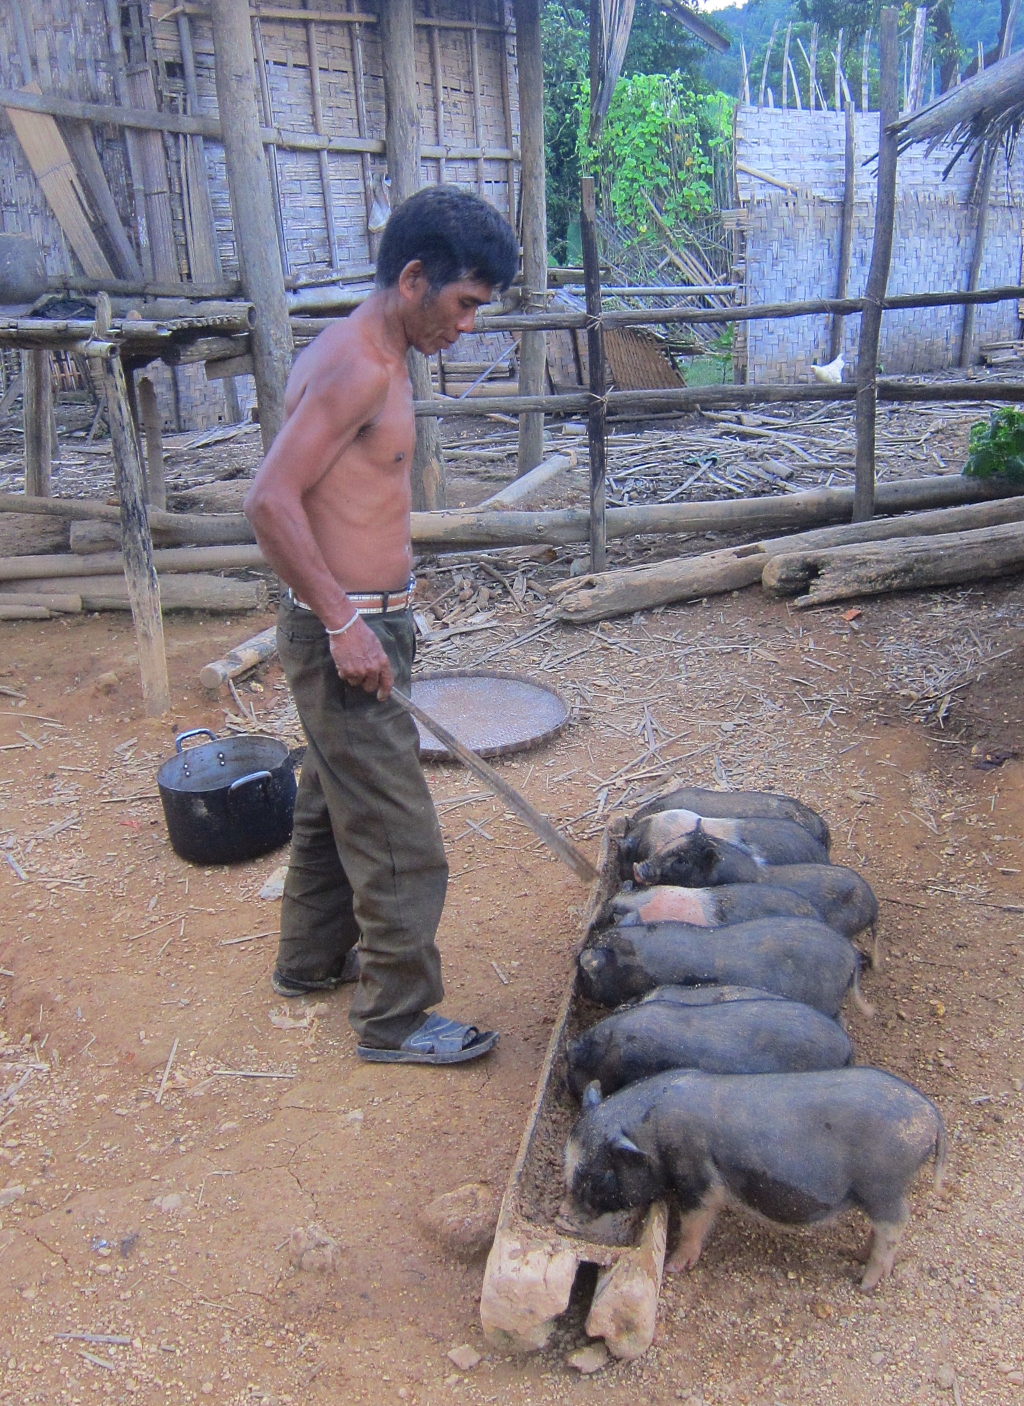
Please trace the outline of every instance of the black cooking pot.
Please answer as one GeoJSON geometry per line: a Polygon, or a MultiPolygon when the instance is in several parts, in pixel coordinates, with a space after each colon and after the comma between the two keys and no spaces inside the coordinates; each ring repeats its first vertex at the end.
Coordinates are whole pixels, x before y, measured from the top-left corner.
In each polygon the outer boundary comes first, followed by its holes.
{"type": "Polygon", "coordinates": [[[288,747],[271,737],[239,735],[218,741],[210,729],[200,728],[184,732],[175,738],[176,754],[159,768],[157,781],[172,847],[181,858],[197,864],[216,865],[254,858],[283,846],[291,837],[296,784],[288,747]],[[183,750],[185,740],[204,734],[211,742],[183,750]]]}

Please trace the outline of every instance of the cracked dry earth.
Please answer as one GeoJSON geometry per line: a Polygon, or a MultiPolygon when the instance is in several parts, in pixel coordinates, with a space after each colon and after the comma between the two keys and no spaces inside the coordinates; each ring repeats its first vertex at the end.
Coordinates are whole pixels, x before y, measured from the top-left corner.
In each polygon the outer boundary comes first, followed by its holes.
{"type": "MultiPolygon", "coordinates": [[[[553,1016],[569,975],[583,890],[473,782],[452,767],[430,767],[454,872],[440,938],[451,1013],[498,1025],[503,1044],[487,1062],[446,1071],[358,1065],[341,994],[284,1008],[269,988],[278,906],[257,896],[282,855],[227,870],[186,867],[170,851],[152,778],[179,728],[222,724],[231,699],[211,700],[194,682],[199,666],[262,624],[171,617],[167,629],[175,713],[158,724],[142,719],[127,620],[109,617],[0,626],[0,1027],[0,1401],[15,1403],[446,1403],[591,1401],[756,1406],[878,1402],[1005,1406],[1024,1398],[1022,1082],[1022,762],[975,770],[979,752],[996,759],[1020,742],[1024,586],[868,602],[853,622],[835,610],[800,616],[753,593],[581,631],[560,625],[510,651],[500,664],[555,681],[574,705],[574,725],[549,748],[503,763],[504,774],[594,853],[605,816],[678,777],[701,784],[774,788],[801,796],[830,819],[836,860],[859,866],[881,896],[884,964],[863,981],[878,1016],[850,1016],[859,1056],[912,1080],[939,1103],[950,1129],[950,1171],[941,1197],[922,1176],[895,1277],[870,1299],[857,1292],[859,1219],[787,1237],[725,1213],[696,1271],[665,1283],[654,1348],[640,1361],[581,1378],[564,1360],[584,1339],[577,1303],[545,1352],[521,1361],[488,1351],[476,1315],[483,1265],[457,1263],[421,1234],[415,1215],[432,1196],[472,1180],[503,1188],[528,1113],[553,1016]],[[969,635],[976,665],[930,715],[907,671],[932,638],[947,659],[969,635]],[[317,1222],[339,1245],[336,1274],[293,1270],[288,1233],[317,1222]],[[457,1369],[446,1354],[467,1343],[483,1355],[473,1370],[457,1369]],[[105,695],[92,682],[112,669],[125,681],[105,695]]],[[[261,716],[281,679],[275,665],[239,694],[261,716]]]]}

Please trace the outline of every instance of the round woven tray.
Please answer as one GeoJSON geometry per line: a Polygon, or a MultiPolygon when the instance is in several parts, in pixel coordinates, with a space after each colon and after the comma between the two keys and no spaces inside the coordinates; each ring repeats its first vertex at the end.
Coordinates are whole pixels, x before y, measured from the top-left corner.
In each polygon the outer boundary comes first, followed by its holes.
{"type": "MultiPolygon", "coordinates": [[[[569,710],[556,691],[518,675],[498,671],[470,670],[415,675],[412,685],[412,699],[456,736],[461,743],[484,757],[496,757],[534,748],[562,731],[568,721],[569,710]]],[[[450,760],[449,751],[418,722],[422,760],[450,760]]]]}

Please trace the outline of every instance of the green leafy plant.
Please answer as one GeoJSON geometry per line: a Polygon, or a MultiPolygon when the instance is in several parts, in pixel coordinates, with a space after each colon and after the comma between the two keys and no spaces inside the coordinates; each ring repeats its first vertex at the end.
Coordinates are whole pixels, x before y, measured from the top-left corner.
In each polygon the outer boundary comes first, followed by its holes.
{"type": "Polygon", "coordinates": [[[992,413],[989,423],[977,422],[972,426],[969,437],[969,454],[963,471],[965,475],[981,478],[1004,476],[1014,482],[1024,482],[1024,413],[1006,406],[992,413]]]}
{"type": "Polygon", "coordinates": [[[593,146],[588,142],[589,83],[580,83],[578,142],[581,165],[596,176],[603,195],[618,221],[641,234],[657,232],[652,202],[669,228],[678,228],[714,210],[714,153],[726,150],[731,139],[733,101],[724,94],[694,93],[690,80],[679,71],[669,74],[637,74],[618,82],[600,137],[593,146]]]}

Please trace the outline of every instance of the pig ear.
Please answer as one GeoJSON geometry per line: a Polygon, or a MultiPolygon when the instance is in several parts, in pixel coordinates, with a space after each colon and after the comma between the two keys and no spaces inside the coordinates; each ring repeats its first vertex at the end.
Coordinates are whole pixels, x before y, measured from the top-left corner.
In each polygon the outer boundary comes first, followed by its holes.
{"type": "Polygon", "coordinates": [[[635,1143],[621,1132],[612,1142],[612,1148],[616,1153],[621,1154],[631,1159],[636,1158],[646,1160],[645,1154],[639,1149],[635,1143]]]}
{"type": "Polygon", "coordinates": [[[601,1087],[599,1081],[593,1080],[587,1085],[582,1098],[582,1106],[584,1110],[588,1110],[598,1106],[602,1101],[602,1096],[601,1087]]]}

